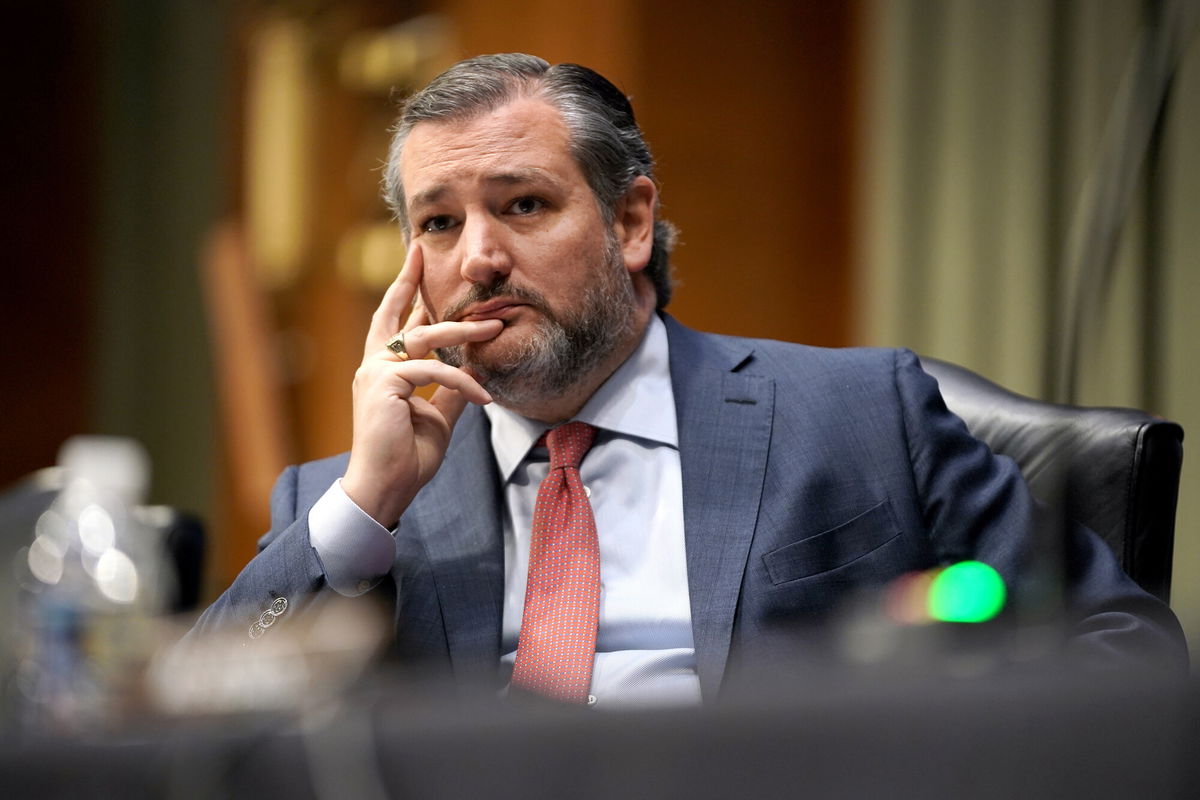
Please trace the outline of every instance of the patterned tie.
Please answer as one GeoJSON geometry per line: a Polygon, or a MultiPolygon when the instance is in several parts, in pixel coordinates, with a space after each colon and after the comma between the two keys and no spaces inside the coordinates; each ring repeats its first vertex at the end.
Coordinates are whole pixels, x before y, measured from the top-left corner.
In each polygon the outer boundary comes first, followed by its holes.
{"type": "Polygon", "coordinates": [[[526,595],[512,682],[513,687],[567,702],[586,703],[591,679],[599,613],[600,581],[600,558],[595,521],[579,473],[580,462],[594,441],[596,429],[586,423],[571,422],[550,430],[545,438],[550,452],[550,468],[538,491],[533,519],[526,595]]]}

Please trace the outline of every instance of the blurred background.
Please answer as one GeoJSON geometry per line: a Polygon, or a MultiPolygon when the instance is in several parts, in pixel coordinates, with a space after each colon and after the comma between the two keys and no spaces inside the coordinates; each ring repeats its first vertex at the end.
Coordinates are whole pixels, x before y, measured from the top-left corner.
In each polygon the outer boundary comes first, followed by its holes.
{"type": "MultiPolygon", "coordinates": [[[[674,315],[699,329],[828,345],[900,345],[964,365],[1024,394],[1085,404],[1137,406],[1173,419],[1200,436],[1200,268],[1200,47],[1194,46],[1197,2],[1056,0],[637,1],[499,3],[494,0],[107,0],[8,3],[2,208],[8,249],[0,324],[0,488],[52,463],[64,438],[84,432],[134,436],[149,449],[154,469],[150,501],[189,509],[205,520],[211,544],[203,595],[214,598],[253,554],[255,538],[266,530],[270,483],[286,463],[338,453],[350,443],[350,383],[370,314],[403,259],[403,246],[376,188],[396,99],[463,56],[516,49],[597,68],[630,95],[659,164],[665,215],[681,227],[674,315]]],[[[1176,531],[1173,604],[1200,655],[1200,470],[1185,461],[1176,531]]]]}

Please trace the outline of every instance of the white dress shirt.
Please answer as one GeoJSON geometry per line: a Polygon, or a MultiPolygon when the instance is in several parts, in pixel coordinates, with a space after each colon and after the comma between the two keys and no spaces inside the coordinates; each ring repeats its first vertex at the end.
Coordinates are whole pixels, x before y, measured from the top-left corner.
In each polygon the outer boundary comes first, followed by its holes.
{"type": "MultiPolygon", "coordinates": [[[[600,619],[589,703],[605,706],[700,702],[700,693],[692,635],[683,526],[682,485],[674,399],[670,376],[665,325],[654,315],[640,345],[573,418],[599,428],[596,440],[580,466],[581,479],[588,490],[597,525],[601,562],[600,619]]],[[[548,451],[533,446],[547,427],[494,404],[484,407],[491,423],[491,441],[504,491],[505,511],[503,518],[505,585],[501,664],[511,674],[523,610],[532,522],[538,487],[548,470],[548,451]]],[[[310,540],[323,563],[330,586],[344,595],[362,594],[390,570],[395,548],[390,533],[349,500],[337,482],[314,506],[309,514],[310,540]]]]}

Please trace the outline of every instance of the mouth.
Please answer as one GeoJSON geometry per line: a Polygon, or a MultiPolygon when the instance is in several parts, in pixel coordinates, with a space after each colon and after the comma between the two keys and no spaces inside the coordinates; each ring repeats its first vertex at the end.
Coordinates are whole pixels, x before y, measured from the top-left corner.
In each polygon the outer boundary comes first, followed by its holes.
{"type": "Polygon", "coordinates": [[[528,304],[512,299],[496,299],[485,303],[469,306],[461,315],[457,317],[457,321],[478,321],[492,319],[498,319],[506,321],[521,308],[528,304]]]}

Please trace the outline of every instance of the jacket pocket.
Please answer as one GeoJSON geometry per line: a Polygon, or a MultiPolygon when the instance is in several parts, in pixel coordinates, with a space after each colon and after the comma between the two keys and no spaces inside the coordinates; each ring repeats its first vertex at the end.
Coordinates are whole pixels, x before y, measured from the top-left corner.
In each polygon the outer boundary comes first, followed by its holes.
{"type": "Polygon", "coordinates": [[[833,528],[784,546],[761,556],[773,585],[830,571],[846,565],[885,545],[901,533],[889,500],[886,499],[864,512],[833,528]]]}

